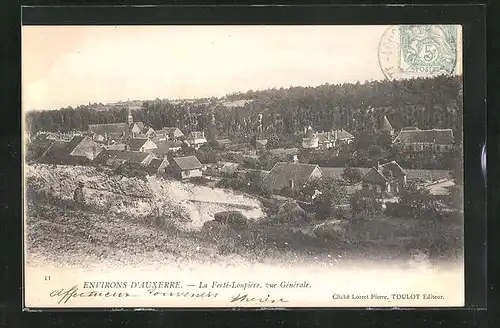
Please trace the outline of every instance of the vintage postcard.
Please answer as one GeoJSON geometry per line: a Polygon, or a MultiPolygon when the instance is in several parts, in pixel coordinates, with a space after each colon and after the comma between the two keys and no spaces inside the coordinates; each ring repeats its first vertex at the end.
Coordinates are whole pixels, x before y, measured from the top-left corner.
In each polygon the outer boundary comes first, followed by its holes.
{"type": "Polygon", "coordinates": [[[22,81],[24,205],[24,303],[26,308],[150,308],[455,307],[464,306],[462,28],[458,25],[334,26],[22,26],[22,81]]]}

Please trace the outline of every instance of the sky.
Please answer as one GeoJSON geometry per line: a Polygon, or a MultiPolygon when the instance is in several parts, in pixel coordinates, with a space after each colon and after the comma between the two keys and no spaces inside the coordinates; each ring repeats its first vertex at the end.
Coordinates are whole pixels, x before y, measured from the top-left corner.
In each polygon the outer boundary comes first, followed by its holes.
{"type": "Polygon", "coordinates": [[[384,79],[378,60],[378,44],[387,26],[22,26],[22,110],[52,109],[96,102],[104,103],[127,100],[143,100],[159,98],[177,99],[181,98],[220,97],[233,92],[295,86],[315,86],[327,83],[331,84],[384,79]]]}

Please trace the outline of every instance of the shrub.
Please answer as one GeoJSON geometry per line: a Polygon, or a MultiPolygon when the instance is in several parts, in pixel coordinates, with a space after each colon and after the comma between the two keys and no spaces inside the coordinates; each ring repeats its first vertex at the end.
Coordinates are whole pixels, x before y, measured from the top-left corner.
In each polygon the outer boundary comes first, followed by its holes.
{"type": "Polygon", "coordinates": [[[351,212],[355,215],[359,213],[364,212],[371,214],[374,214],[382,212],[382,204],[378,201],[374,195],[364,195],[362,191],[357,191],[351,195],[350,200],[351,212]]]}
{"type": "Polygon", "coordinates": [[[419,188],[416,184],[411,183],[404,188],[400,194],[399,203],[402,208],[400,211],[406,212],[406,216],[407,216],[419,219],[420,218],[436,218],[440,216],[436,200],[430,193],[427,189],[423,188],[419,188]]]}
{"type": "Polygon", "coordinates": [[[113,172],[114,174],[121,175],[127,177],[136,177],[145,180],[148,175],[148,174],[144,169],[144,168],[137,165],[127,164],[123,164],[114,169],[113,172]]]}
{"type": "Polygon", "coordinates": [[[215,214],[214,217],[214,221],[218,222],[218,223],[227,225],[233,229],[237,230],[244,229],[248,228],[248,220],[241,212],[235,211],[223,211],[225,212],[220,212],[215,214]]]}
{"type": "Polygon", "coordinates": [[[195,177],[190,179],[189,181],[194,184],[199,185],[203,185],[201,186],[207,185],[210,180],[207,178],[203,176],[198,176],[200,177],[195,177]]]}
{"type": "Polygon", "coordinates": [[[315,210],[317,220],[318,219],[325,219],[335,214],[339,207],[341,205],[345,203],[347,199],[347,195],[346,191],[344,187],[339,185],[335,180],[331,179],[319,179],[311,183],[310,190],[317,190],[321,193],[313,201],[313,206],[315,210]]]}
{"type": "Polygon", "coordinates": [[[345,168],[342,173],[342,178],[346,181],[350,183],[357,183],[361,181],[362,177],[362,173],[358,168],[346,167],[345,168]]]}

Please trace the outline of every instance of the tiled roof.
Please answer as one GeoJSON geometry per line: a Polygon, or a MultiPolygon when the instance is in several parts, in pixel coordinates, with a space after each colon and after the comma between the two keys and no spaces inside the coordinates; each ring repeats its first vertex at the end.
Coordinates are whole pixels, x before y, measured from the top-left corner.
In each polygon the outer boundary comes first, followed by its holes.
{"type": "MultiPolygon", "coordinates": [[[[159,158],[156,158],[152,159],[148,166],[153,169],[158,170],[161,165],[167,159],[159,158]]],[[[168,161],[167,162],[168,164],[168,161]]]]}
{"type": "Polygon", "coordinates": [[[393,161],[380,165],[380,170],[383,175],[387,177],[386,171],[391,171],[393,177],[399,177],[407,175],[407,173],[396,161],[393,161]]]}
{"type": "Polygon", "coordinates": [[[104,134],[113,135],[118,135],[123,133],[128,134],[129,130],[129,125],[126,123],[110,123],[108,124],[99,124],[89,125],[89,131],[96,134],[101,135],[106,135],[104,134]]]}
{"type": "Polygon", "coordinates": [[[142,132],[145,128],[145,126],[143,122],[134,122],[134,125],[135,123],[142,132]]]}
{"type": "Polygon", "coordinates": [[[275,164],[275,165],[267,175],[264,181],[268,188],[275,190],[280,190],[289,185],[290,180],[294,180],[294,185],[300,188],[308,181],[311,175],[316,168],[320,168],[316,165],[311,164],[289,163],[279,162],[275,164]]]}
{"type": "Polygon", "coordinates": [[[220,170],[221,172],[227,174],[231,174],[233,173],[239,168],[240,164],[236,163],[224,163],[220,170]]]}
{"type": "Polygon", "coordinates": [[[453,143],[453,131],[450,129],[434,129],[430,130],[402,130],[395,139],[394,143],[400,142],[403,143],[428,143],[445,144],[449,144],[453,143]]]}
{"type": "MultiPolygon", "coordinates": [[[[343,129],[339,129],[341,130],[336,130],[337,134],[337,139],[351,139],[355,137],[350,133],[343,129]]],[[[334,132],[335,134],[335,131],[334,132]]]]}
{"type": "Polygon", "coordinates": [[[392,161],[387,163],[380,165],[380,169],[378,171],[375,167],[370,169],[363,177],[362,180],[364,182],[371,183],[375,183],[379,184],[388,181],[390,177],[390,171],[393,177],[397,178],[402,177],[407,175],[407,173],[396,161],[392,161]]]}
{"type": "Polygon", "coordinates": [[[199,161],[195,156],[187,156],[185,157],[179,157],[173,158],[173,162],[182,170],[202,169],[202,165],[199,161]]]}
{"type": "Polygon", "coordinates": [[[47,139],[45,135],[45,137],[40,137],[38,136],[30,142],[28,146],[28,147],[39,148],[44,148],[46,149],[51,146],[54,141],[55,140],[49,139],[47,139]]]}
{"type": "Polygon", "coordinates": [[[317,134],[318,140],[321,143],[328,141],[333,141],[333,136],[332,132],[322,132],[317,134]]]}
{"type": "Polygon", "coordinates": [[[183,146],[181,141],[156,141],[155,144],[156,144],[158,148],[151,150],[156,154],[166,155],[169,152],[171,148],[175,148],[183,146]]]}
{"type": "Polygon", "coordinates": [[[362,178],[362,182],[364,182],[372,184],[382,184],[386,182],[387,182],[387,178],[379,171],[375,168],[371,168],[362,178]]]}
{"type": "Polygon", "coordinates": [[[68,147],[70,143],[66,141],[59,140],[55,140],[52,144],[47,150],[44,154],[43,157],[53,159],[64,159],[68,157],[69,155],[68,147]]]}
{"type": "Polygon", "coordinates": [[[74,136],[71,140],[68,145],[68,153],[70,153],[87,137],[81,136],[74,136]]]}
{"type": "Polygon", "coordinates": [[[272,155],[277,155],[277,156],[281,155],[284,156],[289,156],[298,155],[300,152],[299,148],[276,148],[278,149],[273,149],[269,151],[272,155]]]}
{"type": "Polygon", "coordinates": [[[384,116],[381,123],[380,128],[381,131],[393,131],[393,128],[388,119],[387,116],[384,115],[384,116]]]}
{"type": "Polygon", "coordinates": [[[183,135],[182,131],[176,127],[164,127],[160,130],[157,131],[159,131],[167,134],[168,135],[173,135],[176,131],[178,135],[183,135]]]}
{"type": "Polygon", "coordinates": [[[94,162],[106,164],[110,161],[117,162],[126,162],[136,164],[140,164],[152,154],[145,152],[132,151],[112,150],[104,150],[95,158],[94,162]]]}
{"type": "Polygon", "coordinates": [[[127,143],[130,148],[131,151],[137,151],[149,140],[146,138],[130,138],[127,143]]]}

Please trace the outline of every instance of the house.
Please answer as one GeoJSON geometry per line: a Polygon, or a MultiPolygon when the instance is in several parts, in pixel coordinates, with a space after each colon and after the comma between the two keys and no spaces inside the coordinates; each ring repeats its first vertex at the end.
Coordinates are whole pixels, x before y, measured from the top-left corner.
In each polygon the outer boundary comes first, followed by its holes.
{"type": "Polygon", "coordinates": [[[129,150],[134,151],[148,152],[153,151],[153,150],[158,148],[158,147],[153,141],[148,138],[130,138],[127,143],[128,147],[129,145],[129,150]]]}
{"type": "Polygon", "coordinates": [[[307,129],[302,142],[302,148],[309,149],[315,149],[319,147],[319,140],[317,132],[314,131],[310,125],[307,129]]]}
{"type": "Polygon", "coordinates": [[[40,156],[39,160],[44,163],[57,164],[64,164],[70,162],[70,156],[69,158],[68,148],[69,142],[61,140],[54,140],[48,149],[40,156]]]}
{"type": "Polygon", "coordinates": [[[146,137],[150,138],[151,139],[155,138],[156,137],[156,133],[154,129],[152,128],[148,128],[146,132],[144,133],[146,137]]]}
{"type": "Polygon", "coordinates": [[[110,123],[108,124],[92,124],[88,126],[88,134],[93,140],[105,143],[119,142],[125,140],[129,137],[129,125],[126,123],[110,123]]]}
{"type": "Polygon", "coordinates": [[[176,127],[164,127],[160,130],[155,131],[156,139],[160,140],[161,141],[168,140],[170,141],[179,140],[184,137],[184,135],[180,129],[176,127]]]}
{"type": "Polygon", "coordinates": [[[343,129],[337,129],[339,130],[334,130],[332,133],[337,144],[342,143],[349,144],[355,140],[354,136],[350,133],[343,129]]]}
{"type": "Polygon", "coordinates": [[[113,167],[117,167],[124,164],[128,164],[137,165],[145,167],[149,165],[152,160],[156,158],[154,154],[147,152],[133,151],[109,150],[105,150],[98,155],[94,160],[94,164],[100,165],[104,165],[113,167]]]}
{"type": "Polygon", "coordinates": [[[143,122],[134,122],[132,114],[129,107],[128,114],[128,118],[126,123],[118,123],[96,124],[90,124],[88,127],[88,134],[93,140],[101,142],[108,144],[126,141],[129,137],[136,138],[134,137],[145,136],[149,132],[150,128],[146,127],[143,122]]]}
{"type": "Polygon", "coordinates": [[[202,176],[202,165],[199,161],[195,156],[188,156],[184,157],[177,157],[173,158],[170,167],[171,173],[176,177],[180,179],[188,179],[202,176]]]}
{"type": "Polygon", "coordinates": [[[147,130],[143,122],[134,122],[129,126],[130,130],[130,133],[134,136],[142,134],[147,130]]]}
{"type": "Polygon", "coordinates": [[[88,137],[76,136],[70,141],[55,140],[40,158],[42,162],[54,164],[83,165],[91,163],[98,155],[104,151],[104,147],[95,142],[88,137]]]}
{"type": "Polygon", "coordinates": [[[74,136],[71,140],[68,145],[68,151],[70,156],[84,157],[90,160],[94,160],[104,149],[105,147],[95,142],[90,138],[85,136],[74,136]]]}
{"type": "MultiPolygon", "coordinates": [[[[328,149],[336,146],[336,141],[332,132],[333,131],[329,131],[327,132],[323,132],[317,133],[318,143],[318,148],[324,149],[328,149]]],[[[309,148],[307,147],[302,147],[305,148],[309,148]]],[[[303,144],[304,146],[304,142],[303,140],[303,144]]],[[[306,144],[310,144],[308,143],[306,142],[306,144]]]]}
{"type": "Polygon", "coordinates": [[[405,187],[407,179],[407,173],[396,161],[392,161],[382,165],[377,163],[377,166],[370,169],[362,178],[363,189],[366,191],[371,189],[376,191],[378,193],[388,193],[397,194],[405,187]]]}
{"type": "Polygon", "coordinates": [[[393,144],[402,146],[403,151],[415,153],[429,152],[440,153],[444,153],[452,151],[453,147],[454,138],[452,129],[441,129],[421,130],[414,127],[402,129],[393,141],[393,144]]]}
{"type": "Polygon", "coordinates": [[[206,143],[207,143],[207,139],[205,137],[205,132],[193,131],[191,132],[190,132],[186,139],[190,146],[196,149],[199,149],[200,146],[206,143]]]}
{"type": "Polygon", "coordinates": [[[388,133],[389,134],[392,136],[394,135],[394,129],[388,119],[386,115],[384,115],[379,125],[379,131],[388,133]]]}
{"type": "Polygon", "coordinates": [[[269,190],[281,190],[287,187],[293,190],[300,189],[308,182],[315,179],[321,178],[322,172],[318,165],[308,164],[293,163],[277,162],[266,176],[263,183],[269,190]]]}
{"type": "Polygon", "coordinates": [[[157,147],[151,151],[158,156],[161,157],[167,155],[172,152],[176,152],[180,150],[182,147],[182,142],[178,140],[168,141],[165,140],[161,141],[156,141],[155,143],[157,147]]]}
{"type": "Polygon", "coordinates": [[[165,173],[165,171],[166,167],[170,164],[169,163],[166,157],[161,158],[153,158],[149,164],[147,166],[147,171],[151,173],[165,173]]]}

